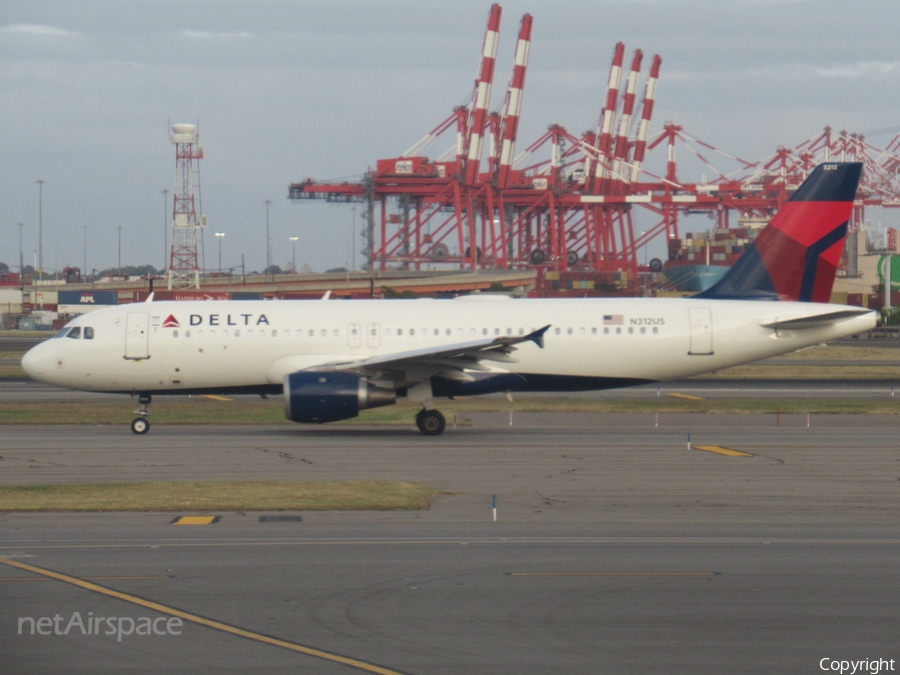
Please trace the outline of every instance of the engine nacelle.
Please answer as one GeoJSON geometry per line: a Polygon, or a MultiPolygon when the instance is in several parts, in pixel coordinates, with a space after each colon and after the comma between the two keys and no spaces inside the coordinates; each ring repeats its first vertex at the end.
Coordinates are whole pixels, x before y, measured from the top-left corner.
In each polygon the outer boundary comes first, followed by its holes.
{"type": "Polygon", "coordinates": [[[356,417],[360,410],[395,404],[396,400],[396,393],[394,389],[378,387],[369,383],[365,377],[346,373],[328,372],[301,372],[285,375],[283,383],[285,414],[290,421],[309,423],[323,423],[356,417]]]}

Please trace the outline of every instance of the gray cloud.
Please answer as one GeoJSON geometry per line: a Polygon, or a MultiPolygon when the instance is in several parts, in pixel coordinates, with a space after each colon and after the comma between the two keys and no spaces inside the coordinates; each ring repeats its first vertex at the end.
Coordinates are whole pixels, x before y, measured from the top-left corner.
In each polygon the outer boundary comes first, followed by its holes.
{"type": "MultiPolygon", "coordinates": [[[[115,226],[123,225],[125,261],[162,263],[162,189],[172,186],[174,163],[167,122],[198,122],[206,154],[201,170],[203,203],[212,231],[226,231],[222,258],[227,265],[239,264],[242,251],[250,268],[262,266],[265,252],[263,199],[272,199],[272,223],[279,241],[299,234],[298,258],[321,269],[345,263],[352,212],[345,208],[287,202],[287,185],[294,180],[359,176],[380,157],[397,156],[468,99],[475,76],[489,2],[339,0],[328,3],[287,0],[93,0],[6,1],[0,13],[0,89],[3,93],[0,191],[0,261],[16,260],[18,236],[8,236],[18,221],[26,222],[26,248],[36,247],[37,178],[44,178],[45,239],[81,261],[82,225],[89,225],[91,267],[115,264],[115,226]]],[[[516,31],[522,12],[535,15],[534,36],[519,142],[526,144],[557,122],[576,134],[597,124],[614,42],[664,58],[653,131],[671,119],[706,141],[752,160],[816,134],[826,125],[860,131],[896,126],[900,97],[895,39],[896,0],[871,0],[858,12],[835,0],[748,0],[740,2],[642,0],[505,3],[493,102],[499,107],[510,71],[516,31]]],[[[703,171],[683,154],[685,171],[703,171]]],[[[438,155],[450,141],[429,150],[438,155]]]]}

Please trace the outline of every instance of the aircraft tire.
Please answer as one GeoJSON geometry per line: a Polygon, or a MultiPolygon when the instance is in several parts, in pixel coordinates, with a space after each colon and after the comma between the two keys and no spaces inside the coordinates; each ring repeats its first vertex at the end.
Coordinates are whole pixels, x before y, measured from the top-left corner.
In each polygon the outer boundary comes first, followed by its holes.
{"type": "Polygon", "coordinates": [[[134,419],[131,424],[131,429],[134,434],[142,435],[147,433],[149,431],[150,425],[149,421],[144,418],[139,417],[134,419]]]}
{"type": "Polygon", "coordinates": [[[416,417],[416,423],[419,429],[424,435],[435,436],[440,435],[445,430],[446,424],[444,416],[437,410],[421,410],[416,417]]]}

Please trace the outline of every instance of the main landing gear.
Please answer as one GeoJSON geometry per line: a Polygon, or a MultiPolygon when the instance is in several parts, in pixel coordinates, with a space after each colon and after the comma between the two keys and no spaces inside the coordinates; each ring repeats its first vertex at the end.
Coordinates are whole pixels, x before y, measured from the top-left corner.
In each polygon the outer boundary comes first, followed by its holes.
{"type": "Polygon", "coordinates": [[[138,416],[131,423],[131,429],[134,433],[139,435],[146,434],[149,430],[150,426],[149,419],[149,406],[151,402],[151,395],[147,394],[140,394],[139,399],[140,407],[134,411],[138,416]]]}
{"type": "Polygon", "coordinates": [[[435,436],[439,435],[445,430],[446,422],[442,413],[435,409],[423,409],[416,415],[416,423],[419,429],[424,435],[435,436]]]}

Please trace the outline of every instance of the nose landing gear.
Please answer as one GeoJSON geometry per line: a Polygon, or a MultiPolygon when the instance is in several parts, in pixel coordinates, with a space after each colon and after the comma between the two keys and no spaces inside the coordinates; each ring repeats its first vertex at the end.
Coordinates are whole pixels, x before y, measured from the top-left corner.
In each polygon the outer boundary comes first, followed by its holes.
{"type": "Polygon", "coordinates": [[[131,429],[134,434],[142,435],[147,433],[150,427],[149,418],[150,413],[149,408],[152,399],[149,394],[140,394],[139,399],[140,407],[134,411],[137,416],[131,423],[131,429]]]}

